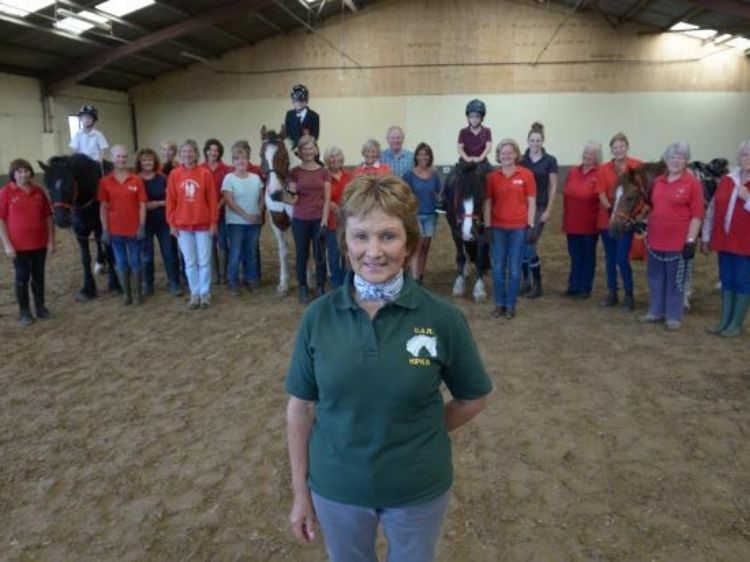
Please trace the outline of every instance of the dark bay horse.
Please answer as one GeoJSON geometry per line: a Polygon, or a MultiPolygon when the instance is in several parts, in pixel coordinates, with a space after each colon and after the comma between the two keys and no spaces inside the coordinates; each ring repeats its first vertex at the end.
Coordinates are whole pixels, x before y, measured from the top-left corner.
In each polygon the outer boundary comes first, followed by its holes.
{"type": "Polygon", "coordinates": [[[483,277],[490,267],[489,244],[484,241],[483,234],[485,227],[483,217],[485,182],[487,170],[473,163],[456,165],[447,178],[441,198],[456,250],[457,275],[452,290],[453,297],[464,295],[468,262],[473,263],[476,274],[476,280],[472,293],[473,298],[476,302],[486,299],[486,294],[483,277]]]}
{"type": "Polygon", "coordinates": [[[57,227],[65,229],[72,228],[79,246],[81,262],[83,269],[83,285],[76,295],[76,299],[82,302],[97,296],[97,287],[92,273],[89,240],[92,232],[96,241],[97,263],[107,265],[109,291],[117,292],[122,291],[115,275],[114,258],[111,246],[102,244],[101,240],[102,228],[99,212],[100,206],[97,197],[98,184],[103,172],[108,173],[112,168],[111,163],[105,162],[104,166],[82,154],[75,154],[71,156],[58,156],[50,158],[49,163],[38,162],[45,173],[45,183],[53,204],[54,220],[57,227]]]}

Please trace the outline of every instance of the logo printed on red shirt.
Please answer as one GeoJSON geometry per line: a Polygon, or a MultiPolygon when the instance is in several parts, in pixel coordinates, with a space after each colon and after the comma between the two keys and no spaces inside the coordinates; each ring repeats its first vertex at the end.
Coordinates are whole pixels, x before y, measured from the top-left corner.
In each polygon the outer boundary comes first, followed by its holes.
{"type": "Polygon", "coordinates": [[[199,188],[199,184],[192,179],[188,179],[183,181],[180,187],[184,192],[188,200],[195,200],[195,195],[199,188]]]}

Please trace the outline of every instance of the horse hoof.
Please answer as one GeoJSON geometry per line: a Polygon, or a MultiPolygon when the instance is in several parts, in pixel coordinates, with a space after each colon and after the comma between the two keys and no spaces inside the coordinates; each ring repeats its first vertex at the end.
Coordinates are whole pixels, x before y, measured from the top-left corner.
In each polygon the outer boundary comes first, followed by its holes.
{"type": "Polygon", "coordinates": [[[106,265],[98,262],[97,261],[94,265],[94,273],[97,275],[101,275],[105,273],[106,271],[106,265]]]}
{"type": "Polygon", "coordinates": [[[86,302],[96,297],[96,294],[92,295],[82,290],[81,290],[76,293],[75,298],[76,302],[86,302]]]}
{"type": "Polygon", "coordinates": [[[475,284],[473,291],[473,298],[474,302],[478,303],[486,300],[487,296],[483,282],[480,278],[475,284]]]}
{"type": "Polygon", "coordinates": [[[456,297],[464,295],[465,291],[465,282],[463,276],[458,276],[455,281],[453,285],[452,292],[452,296],[456,297]]]}

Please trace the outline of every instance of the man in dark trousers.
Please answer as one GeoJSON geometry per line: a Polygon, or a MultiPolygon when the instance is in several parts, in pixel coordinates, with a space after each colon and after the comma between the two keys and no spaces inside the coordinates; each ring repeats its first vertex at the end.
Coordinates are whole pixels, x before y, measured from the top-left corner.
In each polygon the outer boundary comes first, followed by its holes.
{"type": "Polygon", "coordinates": [[[308,134],[312,136],[317,140],[319,136],[319,115],[308,107],[309,97],[309,91],[303,84],[297,84],[292,87],[291,94],[291,98],[294,108],[286,113],[285,122],[285,129],[287,137],[292,141],[292,148],[296,155],[297,144],[299,140],[303,135],[308,134]]]}

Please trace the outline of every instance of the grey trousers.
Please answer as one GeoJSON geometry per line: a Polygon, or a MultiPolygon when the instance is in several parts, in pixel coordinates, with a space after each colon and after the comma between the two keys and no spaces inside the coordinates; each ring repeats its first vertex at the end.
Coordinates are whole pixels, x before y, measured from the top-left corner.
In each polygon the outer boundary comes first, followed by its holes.
{"type": "Polygon", "coordinates": [[[375,545],[376,541],[378,524],[382,523],[383,531],[388,543],[387,562],[433,562],[451,494],[450,489],[440,496],[421,504],[403,507],[374,509],[340,503],[326,499],[313,492],[312,497],[317,517],[325,539],[326,548],[331,562],[377,562],[375,545]]]}

